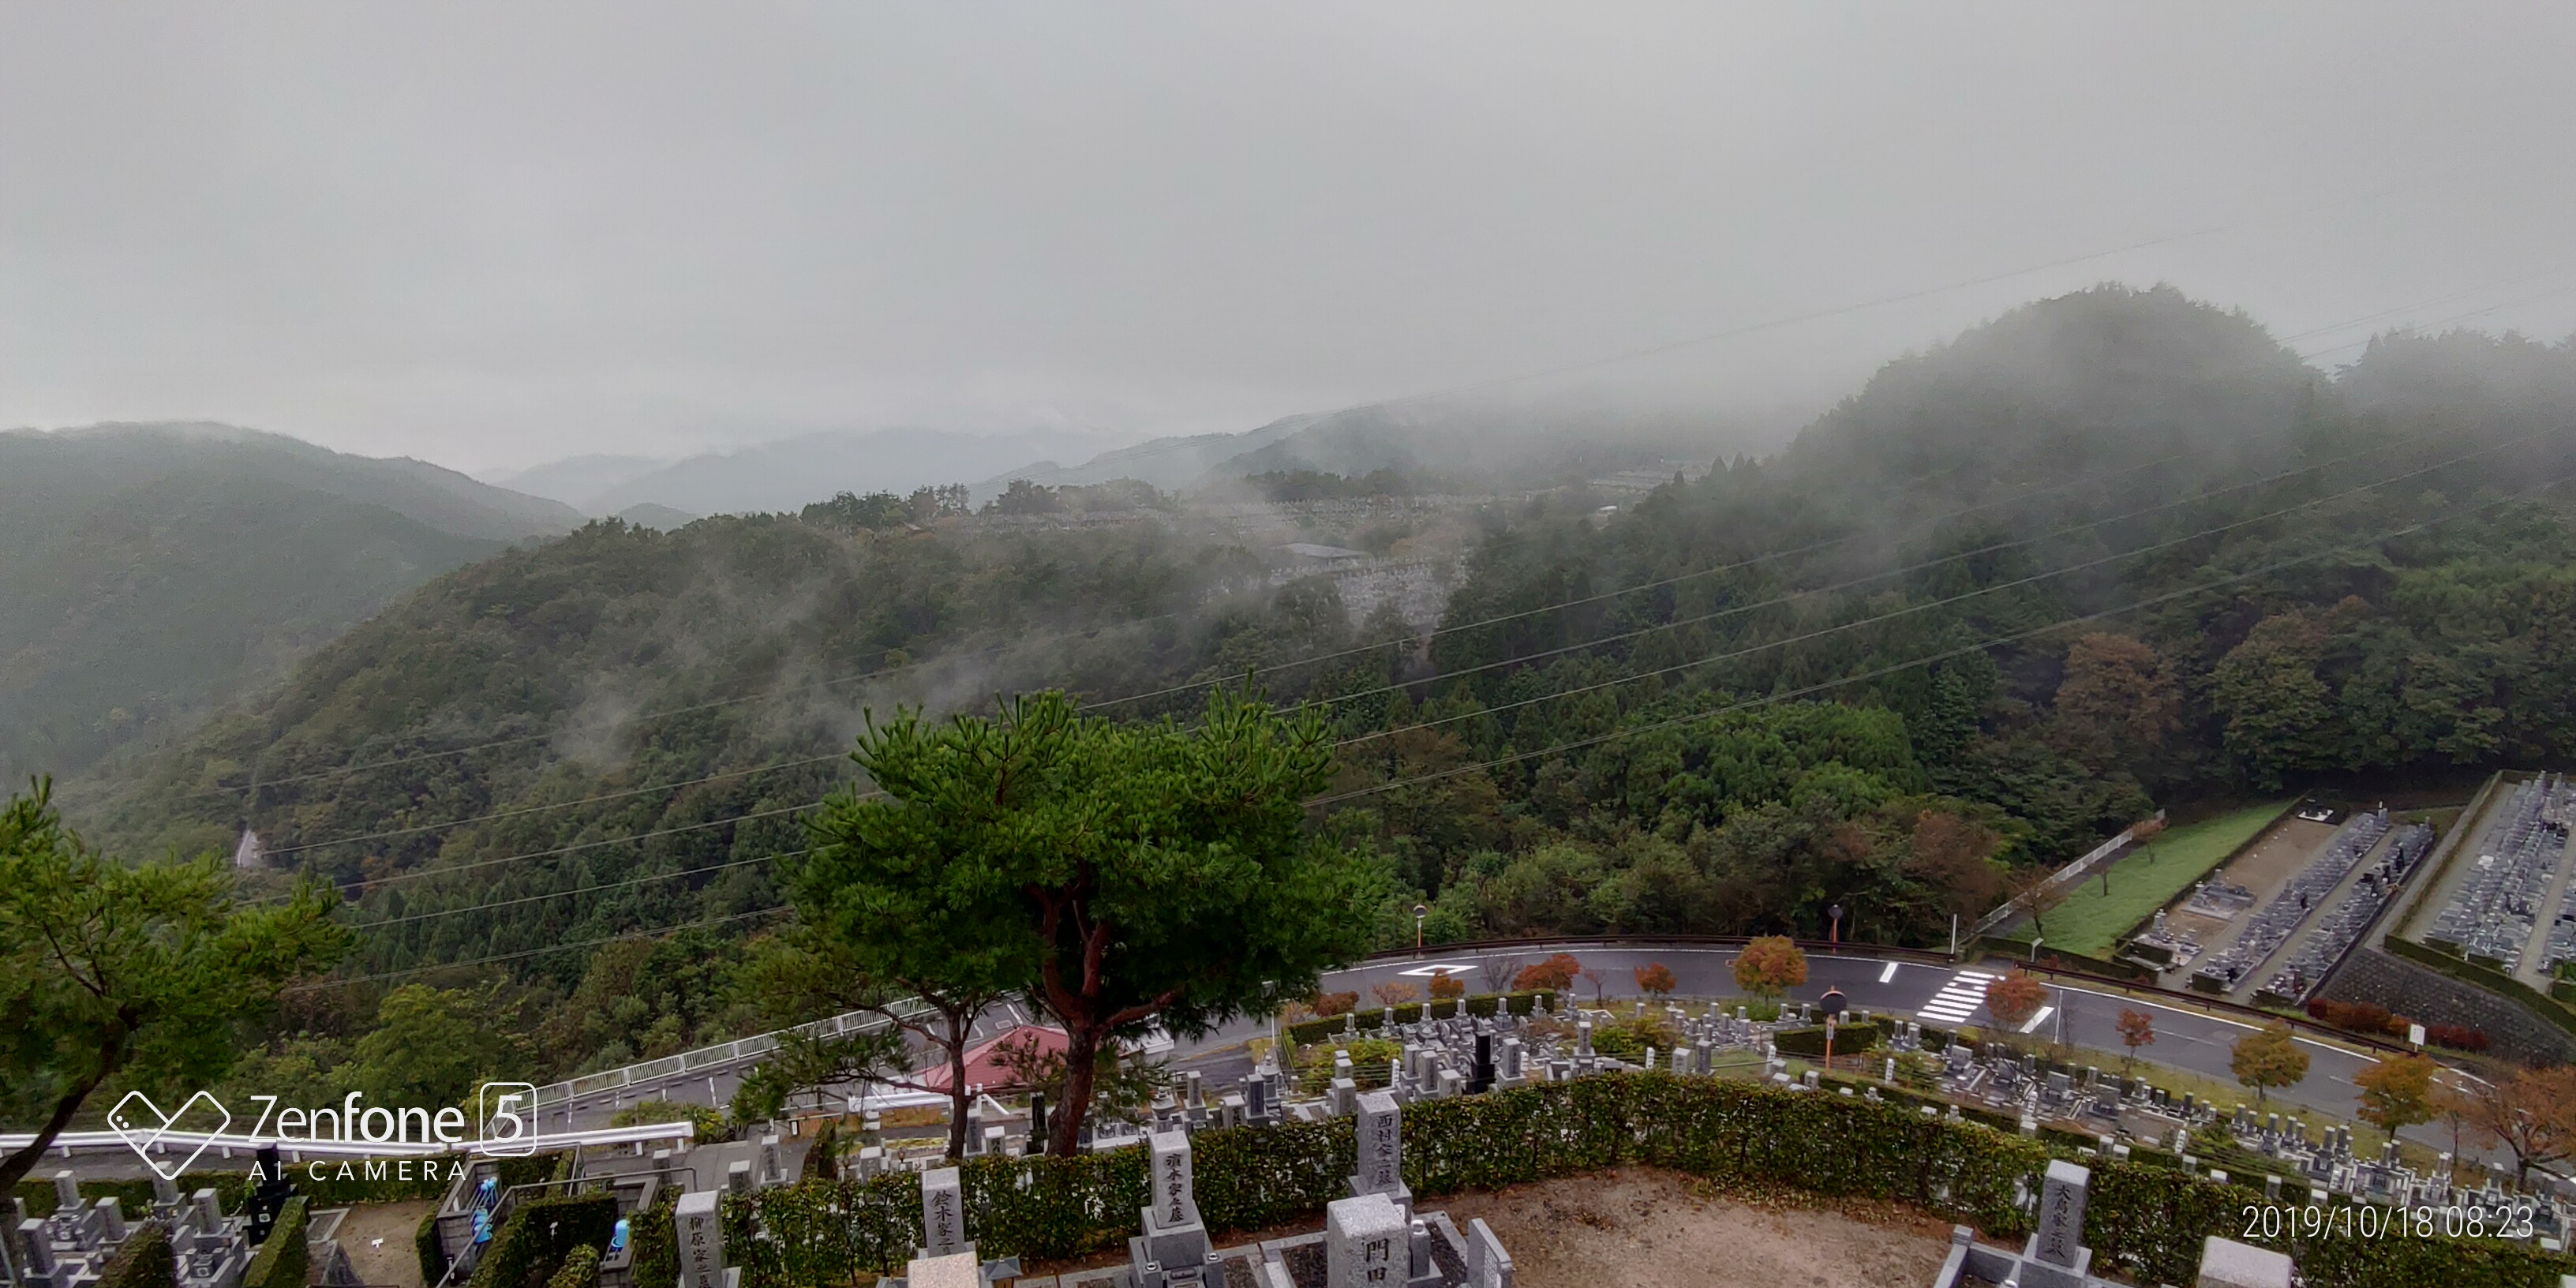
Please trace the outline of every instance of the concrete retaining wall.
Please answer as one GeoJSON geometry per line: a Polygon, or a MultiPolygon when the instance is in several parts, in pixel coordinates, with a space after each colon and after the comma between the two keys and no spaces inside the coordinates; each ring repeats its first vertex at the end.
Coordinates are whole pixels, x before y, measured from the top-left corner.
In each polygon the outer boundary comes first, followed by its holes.
{"type": "Polygon", "coordinates": [[[2493,1054],[2530,1062],[2576,1060],[2576,1038],[2514,1001],[2422,965],[2396,958],[2374,944],[2365,943],[2350,955],[2319,995],[2339,1002],[2376,1004],[2421,1023],[2466,1025],[2486,1033],[2493,1043],[2493,1054]]]}

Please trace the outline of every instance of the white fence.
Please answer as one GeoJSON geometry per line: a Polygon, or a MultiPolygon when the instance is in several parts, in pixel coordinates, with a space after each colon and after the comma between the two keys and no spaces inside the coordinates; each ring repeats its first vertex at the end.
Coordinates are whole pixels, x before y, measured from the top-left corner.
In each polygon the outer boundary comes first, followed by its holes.
{"type": "Polygon", "coordinates": [[[2026,913],[2028,901],[2034,896],[2050,894],[2072,885],[2091,875],[2092,866],[2107,858],[2132,841],[2137,830],[2148,822],[2162,824],[2166,812],[2160,809],[2151,819],[2132,824],[2110,839],[2053,873],[2041,884],[1990,911],[1975,923],[1971,935],[1982,935],[2026,913]]]}
{"type": "MultiPolygon", "coordinates": [[[[611,1070],[601,1071],[537,1088],[533,1105],[540,1110],[564,1105],[573,1100],[640,1087],[656,1087],[686,1077],[730,1069],[775,1051],[786,1033],[826,1037],[878,1030],[893,1022],[877,1011],[853,1011],[790,1029],[745,1038],[611,1070]]],[[[905,999],[891,1007],[908,1020],[931,1012],[932,1008],[916,999],[905,999]]]]}

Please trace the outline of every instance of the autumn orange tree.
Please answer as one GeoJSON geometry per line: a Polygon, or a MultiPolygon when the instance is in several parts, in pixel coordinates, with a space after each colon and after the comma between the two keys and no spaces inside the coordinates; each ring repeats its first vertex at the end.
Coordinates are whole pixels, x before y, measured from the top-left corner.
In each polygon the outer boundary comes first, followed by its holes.
{"type": "Polygon", "coordinates": [[[2234,1046],[2231,1058],[2231,1069],[2239,1083],[2256,1091],[2259,1104],[2267,1100],[2267,1090],[2295,1085],[2306,1077],[2310,1064],[2309,1054],[2297,1045],[2286,1025],[2276,1023],[2241,1038],[2234,1046]]]}
{"type": "Polygon", "coordinates": [[[1766,936],[1750,941],[1734,961],[1733,972],[1736,983],[1747,995],[1774,1002],[1790,988],[1804,984],[1808,978],[1808,965],[1803,952],[1786,936],[1766,936]]]}
{"type": "Polygon", "coordinates": [[[1512,981],[1512,988],[1516,991],[1544,990],[1562,993],[1568,989],[1582,968],[1578,960],[1570,954],[1559,952],[1542,961],[1522,968],[1512,981]]]}
{"type": "Polygon", "coordinates": [[[2002,1031],[2017,1031],[2034,1017],[2047,998],[2046,985],[2018,971],[1990,981],[1983,995],[1986,1007],[2002,1031]]]}
{"type": "Polygon", "coordinates": [[[2558,1176],[2561,1165],[2576,1155],[2576,1066],[2560,1065],[2549,1068],[2519,1070],[2466,1091],[2466,1118],[2490,1142],[2509,1151],[2515,1159],[2518,1183],[2526,1183],[2533,1169],[2558,1176]]]}
{"type": "Polygon", "coordinates": [[[1635,981],[1641,992],[1658,997],[1667,997],[1677,989],[1678,982],[1673,972],[1662,963],[1648,963],[1633,970],[1635,981]]]}
{"type": "Polygon", "coordinates": [[[1445,970],[1435,971],[1428,981],[1429,996],[1434,1000],[1453,999],[1464,996],[1466,985],[1463,979],[1445,970]]]}
{"type": "Polygon", "coordinates": [[[2156,1040],[2151,1013],[2123,1007],[2117,1018],[2117,1030],[2127,1051],[2127,1069],[2133,1069],[2139,1048],[2153,1044],[2156,1040]]]}
{"type": "Polygon", "coordinates": [[[2436,1063],[2421,1054],[2383,1058],[2355,1076],[2354,1083],[2360,1094],[2359,1117],[2385,1131],[2392,1142],[2404,1127],[2430,1121],[2434,1114],[2432,1101],[2436,1063]]]}
{"type": "Polygon", "coordinates": [[[1416,998],[1418,991],[1410,982],[1394,980],[1373,986],[1372,991],[1383,1006],[1390,1007],[1398,1006],[1411,1002],[1416,998]]]}

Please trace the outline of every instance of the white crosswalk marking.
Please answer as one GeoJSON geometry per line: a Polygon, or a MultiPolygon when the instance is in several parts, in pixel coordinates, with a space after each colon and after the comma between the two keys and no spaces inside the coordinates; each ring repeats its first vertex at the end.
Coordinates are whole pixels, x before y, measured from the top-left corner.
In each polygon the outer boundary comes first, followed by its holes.
{"type": "Polygon", "coordinates": [[[1918,1019],[1953,1024],[1963,1022],[1983,1005],[1986,986],[1998,977],[1984,972],[1963,970],[1951,979],[1935,996],[1915,1011],[1918,1019]]]}

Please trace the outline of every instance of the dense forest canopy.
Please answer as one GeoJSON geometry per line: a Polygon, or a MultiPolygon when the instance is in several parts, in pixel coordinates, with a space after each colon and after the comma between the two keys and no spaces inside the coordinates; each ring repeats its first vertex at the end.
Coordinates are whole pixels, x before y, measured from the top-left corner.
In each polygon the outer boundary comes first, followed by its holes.
{"type": "MultiPolygon", "coordinates": [[[[386,1079],[387,1023],[510,1035],[556,1074],[669,1052],[780,1019],[732,969],[782,904],[771,859],[806,846],[801,812],[844,781],[862,708],[988,709],[994,694],[1060,685],[1114,718],[1187,717],[1219,682],[1319,704],[1336,737],[1336,783],[1312,806],[1316,824],[1369,855],[1399,894],[1371,913],[1392,940],[1422,900],[1439,938],[1596,931],[1820,933],[1827,904],[1850,906],[1856,938],[1926,944],[1994,902],[2014,879],[2149,813],[2347,773],[2566,760],[2576,745],[2576,539],[2562,482],[2576,467],[2576,351],[2466,336],[2385,340],[2329,378],[2247,320],[2162,290],[2103,289],[2038,304],[1887,369],[1773,460],[1734,459],[1640,497],[1570,488],[1492,502],[1441,625],[1426,638],[1388,613],[1354,622],[1330,576],[1290,577],[1265,553],[1150,522],[1019,533],[943,515],[939,498],[852,497],[791,516],[716,519],[661,534],[607,522],[439,578],[309,659],[285,685],[65,792],[88,834],[130,852],[224,846],[249,826],[287,869],[324,875],[349,897],[357,985],[313,990],[278,1021],[269,1055],[320,1085],[386,1079]]],[[[1298,489],[1346,496],[1378,485],[1303,479],[1298,489]]]]}

